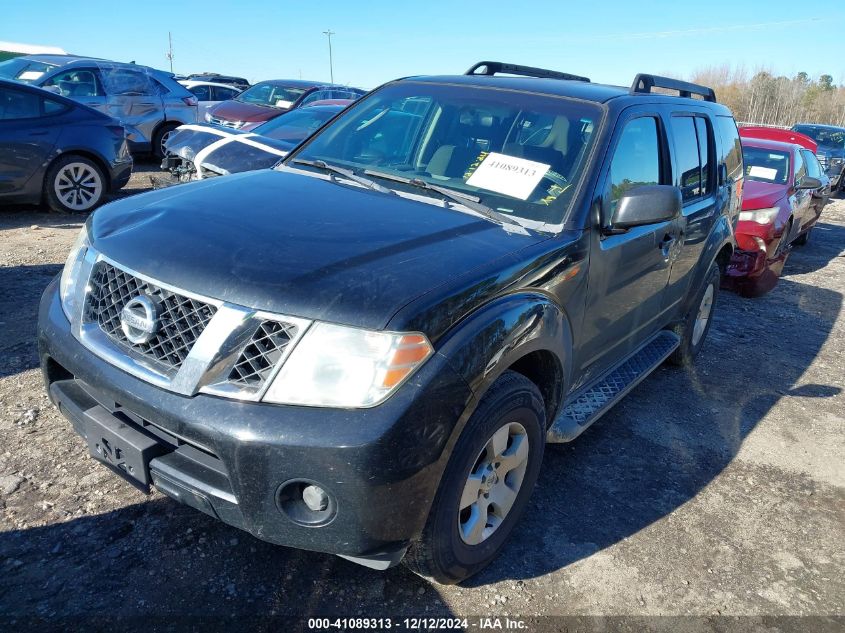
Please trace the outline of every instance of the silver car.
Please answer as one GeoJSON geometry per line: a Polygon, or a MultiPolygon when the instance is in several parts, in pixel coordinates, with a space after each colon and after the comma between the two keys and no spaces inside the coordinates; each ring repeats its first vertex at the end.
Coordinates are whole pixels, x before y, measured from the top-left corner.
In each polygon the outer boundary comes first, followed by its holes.
{"type": "Polygon", "coordinates": [[[118,120],[124,125],[131,150],[136,153],[151,152],[160,157],[164,155],[164,145],[170,133],[179,125],[197,122],[197,97],[173,79],[173,74],[139,65],[70,55],[31,55],[16,58],[0,63],[0,77],[29,83],[52,91],[104,112],[118,120]]]}

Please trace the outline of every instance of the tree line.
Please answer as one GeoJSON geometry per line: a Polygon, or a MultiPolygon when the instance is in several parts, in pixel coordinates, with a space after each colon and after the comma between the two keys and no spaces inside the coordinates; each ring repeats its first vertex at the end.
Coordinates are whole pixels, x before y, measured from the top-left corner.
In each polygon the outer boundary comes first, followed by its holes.
{"type": "Polygon", "coordinates": [[[728,106],[738,122],[743,122],[788,127],[800,122],[817,123],[845,126],[845,86],[838,86],[833,83],[833,76],[824,74],[814,79],[803,71],[792,77],[778,76],[767,70],[760,70],[751,75],[742,68],[733,68],[729,66],[718,66],[702,69],[693,74],[692,81],[711,87],[715,90],[718,101],[728,106]]]}

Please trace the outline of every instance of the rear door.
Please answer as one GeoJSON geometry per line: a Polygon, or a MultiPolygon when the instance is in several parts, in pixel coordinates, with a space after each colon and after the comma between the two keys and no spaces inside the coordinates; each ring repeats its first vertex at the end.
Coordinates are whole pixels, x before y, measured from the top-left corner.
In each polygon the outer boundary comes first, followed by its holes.
{"type": "Polygon", "coordinates": [[[707,239],[727,202],[727,197],[717,197],[715,156],[716,149],[713,121],[703,112],[672,113],[669,122],[673,150],[673,183],[681,189],[683,204],[682,216],[680,220],[680,239],[676,258],[672,262],[668,288],[664,298],[664,309],[671,310],[686,297],[694,271],[698,265],[707,239]]]}
{"type": "Polygon", "coordinates": [[[122,122],[127,128],[127,136],[131,143],[145,143],[151,141],[154,129],[164,120],[164,108],[158,84],[152,76],[142,67],[138,69],[124,67],[119,65],[101,64],[99,70],[106,94],[109,114],[122,122]]]}
{"type": "Polygon", "coordinates": [[[59,115],[68,110],[67,106],[56,101],[48,100],[33,92],[7,87],[0,87],[0,195],[11,195],[25,192],[28,183],[36,192],[41,186],[34,187],[33,178],[40,183],[44,168],[56,143],[61,127],[58,123],[59,115]]]}
{"type": "Polygon", "coordinates": [[[640,185],[657,184],[671,184],[671,171],[665,122],[658,112],[643,106],[627,109],[617,124],[602,171],[599,189],[600,203],[593,219],[588,292],[583,331],[584,339],[580,358],[576,361],[586,381],[596,377],[633,351],[662,326],[664,295],[669,278],[670,259],[668,249],[677,234],[676,221],[667,221],[633,228],[623,234],[609,235],[602,231],[608,225],[619,199],[627,191],[640,185]]]}
{"type": "Polygon", "coordinates": [[[803,148],[800,152],[804,160],[808,176],[819,179],[822,183],[822,187],[816,190],[811,190],[812,199],[811,202],[811,212],[805,220],[805,225],[812,225],[819,217],[830,194],[829,178],[824,174],[816,155],[811,151],[803,148]]]}

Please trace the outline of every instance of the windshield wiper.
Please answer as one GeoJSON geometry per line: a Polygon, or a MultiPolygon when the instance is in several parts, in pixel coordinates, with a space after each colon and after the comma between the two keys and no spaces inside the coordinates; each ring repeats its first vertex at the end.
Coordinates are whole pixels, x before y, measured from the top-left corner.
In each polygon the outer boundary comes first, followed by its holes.
{"type": "Polygon", "coordinates": [[[396,195],[394,191],[380,185],[374,181],[360,176],[356,174],[351,170],[342,167],[327,163],[322,160],[317,160],[295,159],[291,163],[315,167],[331,173],[331,174],[343,176],[345,178],[373,190],[383,193],[396,195]]]}
{"type": "Polygon", "coordinates": [[[444,187],[432,184],[419,178],[408,178],[388,173],[371,170],[364,170],[364,174],[398,182],[437,193],[447,200],[461,204],[478,213],[490,221],[502,226],[518,227],[522,233],[527,234],[526,228],[512,218],[495,210],[480,202],[480,198],[444,187]]]}

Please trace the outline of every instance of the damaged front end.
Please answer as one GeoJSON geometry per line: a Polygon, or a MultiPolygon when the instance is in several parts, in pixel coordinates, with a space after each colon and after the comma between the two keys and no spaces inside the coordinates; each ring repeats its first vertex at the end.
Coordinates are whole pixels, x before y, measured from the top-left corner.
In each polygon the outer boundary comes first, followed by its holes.
{"type": "Polygon", "coordinates": [[[170,135],[165,146],[166,154],[160,167],[170,173],[170,177],[151,177],[153,188],[160,188],[201,179],[273,167],[293,148],[292,144],[251,133],[225,129],[208,125],[192,124],[179,127],[170,135]]]}

